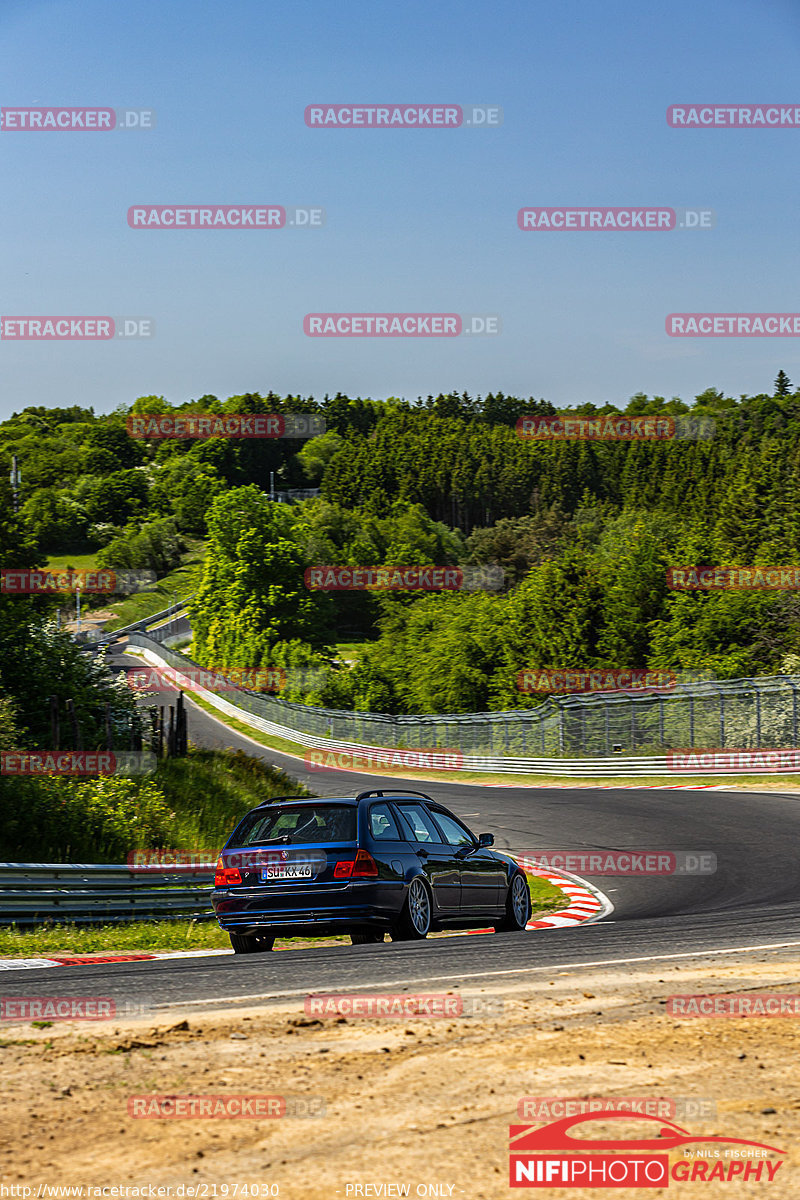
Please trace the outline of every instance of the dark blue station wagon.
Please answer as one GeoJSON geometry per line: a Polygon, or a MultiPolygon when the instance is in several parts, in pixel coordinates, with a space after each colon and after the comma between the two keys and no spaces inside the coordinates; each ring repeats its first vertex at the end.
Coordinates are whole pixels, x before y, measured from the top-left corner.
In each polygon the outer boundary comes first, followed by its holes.
{"type": "Polygon", "coordinates": [[[276,938],[348,934],[354,944],[382,942],[387,931],[393,940],[422,939],[435,930],[493,927],[496,931],[524,931],[531,916],[531,902],[526,876],[514,859],[493,850],[493,835],[475,835],[450,811],[421,792],[365,791],[352,798],[299,799],[290,797],[266,801],[242,818],[217,861],[212,903],[220,926],[228,932],[236,954],[271,950],[276,938]]]}

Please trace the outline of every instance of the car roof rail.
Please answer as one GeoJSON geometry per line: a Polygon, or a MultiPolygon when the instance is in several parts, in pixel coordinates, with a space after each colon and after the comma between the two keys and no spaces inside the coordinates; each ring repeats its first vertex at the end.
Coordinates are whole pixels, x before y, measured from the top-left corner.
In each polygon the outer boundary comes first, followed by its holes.
{"type": "Polygon", "coordinates": [[[267,798],[255,806],[258,808],[274,803],[291,800],[298,800],[313,799],[316,797],[293,795],[295,796],[280,796],[267,798]]]}
{"type": "Polygon", "coordinates": [[[369,790],[359,793],[356,797],[357,802],[371,796],[376,796],[389,798],[393,797],[414,796],[420,797],[426,800],[433,802],[432,797],[422,792],[394,788],[392,789],[369,790]]]}

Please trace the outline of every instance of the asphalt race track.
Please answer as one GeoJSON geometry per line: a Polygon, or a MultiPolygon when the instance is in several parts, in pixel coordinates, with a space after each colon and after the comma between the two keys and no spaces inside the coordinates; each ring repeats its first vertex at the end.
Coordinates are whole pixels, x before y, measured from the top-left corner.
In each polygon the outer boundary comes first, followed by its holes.
{"type": "MultiPolygon", "coordinates": [[[[447,804],[478,832],[493,832],[497,847],[519,852],[545,849],[594,850],[606,849],[714,851],[719,870],[710,876],[588,878],[611,898],[616,910],[608,920],[577,928],[541,930],[524,934],[460,936],[424,942],[351,947],[320,947],[257,956],[220,956],[14,971],[2,974],[4,996],[86,996],[90,977],[92,993],[161,1008],[245,1004],[321,991],[393,987],[438,990],[462,984],[476,988],[536,979],[537,973],[581,965],[608,964],[608,969],[624,971],[626,963],[701,957],[800,945],[800,876],[796,850],[800,837],[800,795],[711,791],[487,787],[402,780],[334,771],[308,771],[298,761],[237,735],[189,702],[188,735],[197,745],[239,747],[283,768],[319,794],[335,796],[382,785],[421,789],[447,804]]],[[[114,653],[111,666],[134,666],[137,661],[114,653]]]]}

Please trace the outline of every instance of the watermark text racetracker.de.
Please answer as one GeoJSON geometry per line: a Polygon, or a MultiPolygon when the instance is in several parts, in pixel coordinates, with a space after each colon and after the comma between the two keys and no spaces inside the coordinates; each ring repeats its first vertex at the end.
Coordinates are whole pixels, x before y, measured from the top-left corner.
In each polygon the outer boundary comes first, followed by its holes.
{"type": "Polygon", "coordinates": [[[667,124],[674,128],[800,128],[800,105],[784,104],[718,104],[695,103],[671,104],[667,109],[667,124]]]}
{"type": "Polygon", "coordinates": [[[304,1001],[305,1016],[320,1018],[404,1019],[413,1017],[437,1019],[470,1018],[490,1018],[503,1016],[503,999],[495,996],[464,996],[452,993],[413,993],[402,992],[383,994],[355,993],[329,993],[307,995],[304,1001]]]}
{"type": "Polygon", "coordinates": [[[520,207],[517,216],[517,226],[524,231],[647,232],[667,232],[675,229],[706,230],[716,227],[716,212],[710,208],[614,206],[580,207],[572,206],[520,207]]]}
{"type": "Polygon", "coordinates": [[[326,211],[320,206],[249,205],[245,204],[225,205],[158,204],[154,205],[133,205],[128,208],[127,223],[131,229],[242,230],[268,230],[288,228],[309,229],[322,228],[326,223],[326,211]]]}
{"type": "Polygon", "coordinates": [[[304,570],[304,581],[307,588],[316,591],[363,591],[367,590],[404,591],[461,591],[474,592],[482,590],[497,591],[503,588],[505,581],[504,569],[495,565],[455,567],[430,565],[337,566],[333,565],[315,565],[304,570]]]}
{"type": "Polygon", "coordinates": [[[538,849],[523,852],[515,856],[523,870],[540,869],[562,871],[580,875],[605,876],[658,876],[711,875],[717,872],[717,858],[715,852],[703,851],[641,849],[603,850],[538,849]]]}
{"type": "Polygon", "coordinates": [[[8,568],[0,568],[0,593],[15,594],[42,594],[82,592],[88,594],[130,594],[153,585],[157,579],[153,570],[108,571],[103,570],[91,571],[69,569],[59,570],[39,570],[8,568]]]}
{"type": "Polygon", "coordinates": [[[326,1109],[325,1099],[320,1096],[301,1096],[258,1094],[195,1094],[175,1095],[141,1094],[128,1096],[127,1107],[128,1116],[134,1119],[178,1120],[183,1119],[270,1119],[324,1117],[326,1109]]]}
{"type": "Polygon", "coordinates": [[[304,764],[310,770],[329,770],[334,769],[359,772],[392,769],[459,771],[463,768],[463,754],[458,750],[447,748],[429,748],[405,749],[363,746],[356,750],[310,749],[304,753],[304,764]]]}
{"type": "Polygon", "coordinates": [[[526,440],[551,441],[571,441],[708,440],[715,436],[716,424],[713,418],[691,414],[675,416],[658,415],[632,416],[613,414],[591,417],[583,417],[563,412],[555,415],[526,414],[520,417],[516,424],[517,435],[526,440]]]}
{"type": "Polygon", "coordinates": [[[315,438],[326,431],[325,419],[317,414],[293,413],[280,414],[226,413],[187,413],[179,416],[157,415],[131,415],[126,418],[126,429],[130,437],[140,439],[164,439],[168,438],[200,440],[213,438],[298,439],[315,438]]]}
{"type": "Polygon", "coordinates": [[[94,1022],[137,1017],[146,1015],[152,1011],[152,1006],[135,999],[121,1001],[112,997],[95,995],[85,996],[0,996],[0,1021],[7,1023],[28,1023],[36,1021],[57,1022],[90,1021],[94,1022]]]}
{"type": "MultiPolygon", "coordinates": [[[[168,666],[156,668],[136,667],[126,673],[126,682],[131,691],[138,692],[186,690],[219,692],[243,689],[263,693],[274,693],[284,690],[287,685],[287,674],[282,668],[230,670],[226,673],[187,665],[182,671],[168,666]]],[[[300,687],[305,680],[305,673],[292,672],[303,676],[302,681],[297,681],[300,687]]]]}
{"type": "Polygon", "coordinates": [[[152,774],[156,769],[157,760],[155,754],[149,751],[71,751],[51,749],[41,749],[36,751],[14,750],[0,752],[0,775],[30,776],[49,775],[84,776],[99,776],[152,774]]]}
{"type": "MultiPolygon", "coordinates": [[[[140,848],[129,852],[127,856],[127,865],[132,872],[141,873],[163,873],[168,872],[205,873],[214,869],[218,860],[218,850],[210,848],[173,849],[160,847],[158,848],[140,848]]],[[[251,865],[260,866],[263,855],[247,852],[241,857],[249,861],[243,863],[232,859],[238,856],[228,856],[228,865],[233,866],[251,865]]]]}
{"type": "Polygon", "coordinates": [[[667,770],[671,773],[691,774],[762,773],[800,773],[800,749],[792,748],[788,749],[772,748],[710,750],[689,748],[670,750],[667,755],[667,770]]]}
{"type": "Polygon", "coordinates": [[[303,332],[310,337],[431,337],[498,336],[502,331],[502,320],[498,314],[480,314],[384,312],[380,313],[350,312],[308,313],[303,320],[303,332]]]}
{"type": "Polygon", "coordinates": [[[155,321],[150,317],[75,316],[35,316],[0,316],[0,339],[6,342],[17,341],[110,341],[137,338],[147,339],[155,336],[155,321]]]}
{"type": "Polygon", "coordinates": [[[152,109],[139,108],[85,107],[15,107],[5,106],[0,109],[0,131],[33,132],[109,132],[113,130],[153,130],[156,125],[156,112],[152,109]]]}
{"type": "Polygon", "coordinates": [[[686,312],[669,314],[665,320],[666,333],[673,337],[800,337],[800,313],[763,312],[759,313],[715,313],[686,312]]]}
{"type": "Polygon", "coordinates": [[[800,1018],[800,994],[778,993],[753,993],[683,994],[670,996],[666,1003],[667,1016],[686,1018],[800,1018]]]}
{"type": "Polygon", "coordinates": [[[697,1097],[679,1098],[644,1096],[622,1097],[558,1097],[526,1096],[520,1098],[517,1104],[517,1116],[524,1120],[545,1122],[580,1115],[598,1116],[608,1111],[625,1111],[639,1115],[658,1117],[665,1119],[712,1118],[716,1116],[716,1104],[713,1099],[697,1097]]]}
{"type": "Polygon", "coordinates": [[[747,567],[737,566],[705,566],[696,564],[670,567],[666,572],[666,580],[668,588],[679,591],[709,591],[718,590],[749,591],[800,590],[800,565],[758,566],[747,567]]]}
{"type": "Polygon", "coordinates": [[[517,689],[525,693],[569,694],[593,692],[648,691],[670,691],[678,685],[678,674],[674,672],[655,670],[623,668],[530,668],[519,671],[517,677],[517,689]]]}
{"type": "Polygon", "coordinates": [[[413,103],[382,103],[356,104],[352,103],[324,103],[307,105],[304,112],[305,124],[311,129],[407,129],[440,130],[466,127],[482,129],[499,127],[503,122],[503,109],[496,105],[476,105],[413,103]]]}

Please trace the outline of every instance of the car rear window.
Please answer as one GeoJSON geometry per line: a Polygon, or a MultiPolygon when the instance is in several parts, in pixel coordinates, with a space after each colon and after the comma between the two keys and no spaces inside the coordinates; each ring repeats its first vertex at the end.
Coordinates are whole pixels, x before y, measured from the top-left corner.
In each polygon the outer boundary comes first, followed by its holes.
{"type": "Polygon", "coordinates": [[[306,806],[283,806],[254,811],[248,814],[236,829],[229,843],[229,848],[259,845],[266,842],[315,844],[356,841],[356,806],[322,804],[306,806]]]}

